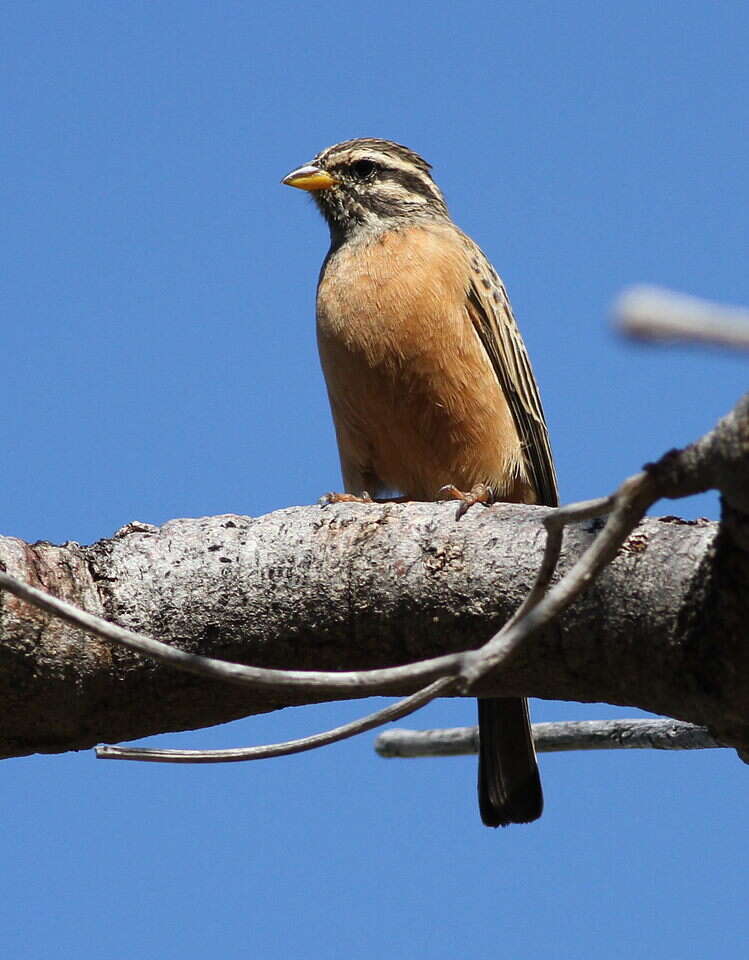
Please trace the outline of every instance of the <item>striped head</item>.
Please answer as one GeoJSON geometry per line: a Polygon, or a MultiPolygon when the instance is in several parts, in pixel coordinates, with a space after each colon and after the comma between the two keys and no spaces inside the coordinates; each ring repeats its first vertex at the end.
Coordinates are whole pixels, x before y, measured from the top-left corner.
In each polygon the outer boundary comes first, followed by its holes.
{"type": "Polygon", "coordinates": [[[318,207],[328,223],[334,245],[360,232],[373,233],[396,228],[402,224],[434,219],[447,220],[449,216],[443,196],[430,173],[430,165],[416,153],[395,142],[371,138],[362,138],[342,142],[323,150],[309,163],[291,172],[282,182],[311,192],[318,207]]]}

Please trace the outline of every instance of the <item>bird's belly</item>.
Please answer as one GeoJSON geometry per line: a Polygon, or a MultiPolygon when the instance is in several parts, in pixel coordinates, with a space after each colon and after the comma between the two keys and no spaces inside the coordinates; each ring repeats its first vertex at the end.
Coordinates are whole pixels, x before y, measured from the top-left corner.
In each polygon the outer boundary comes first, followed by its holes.
{"type": "Polygon", "coordinates": [[[446,357],[437,343],[425,338],[414,352],[384,351],[376,363],[368,352],[320,330],[320,354],[328,388],[342,462],[354,466],[354,475],[373,478],[370,493],[389,491],[402,493],[412,499],[436,500],[441,487],[449,483],[468,491],[478,482],[488,484],[501,499],[526,500],[530,491],[524,476],[521,448],[511,415],[489,363],[485,363],[479,350],[446,357]]]}

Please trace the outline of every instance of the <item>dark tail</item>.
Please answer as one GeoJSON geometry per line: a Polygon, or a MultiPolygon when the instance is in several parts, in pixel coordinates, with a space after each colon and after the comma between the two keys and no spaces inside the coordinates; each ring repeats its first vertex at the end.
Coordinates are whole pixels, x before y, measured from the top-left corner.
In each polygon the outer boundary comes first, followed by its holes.
{"type": "Polygon", "coordinates": [[[540,817],[543,809],[543,796],[532,738],[527,700],[514,698],[488,699],[478,699],[479,742],[478,792],[481,817],[484,824],[491,827],[505,826],[511,823],[528,823],[540,817]]]}

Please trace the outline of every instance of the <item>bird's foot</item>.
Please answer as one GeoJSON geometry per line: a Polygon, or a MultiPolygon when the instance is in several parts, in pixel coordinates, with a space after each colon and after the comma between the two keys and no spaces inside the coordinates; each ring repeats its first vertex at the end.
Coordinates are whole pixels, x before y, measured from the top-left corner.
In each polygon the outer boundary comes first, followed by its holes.
{"type": "Polygon", "coordinates": [[[357,495],[345,493],[328,492],[319,498],[318,502],[321,507],[325,507],[332,504],[346,502],[365,503],[370,504],[374,502],[368,491],[363,491],[361,495],[357,495]]]}
{"type": "Polygon", "coordinates": [[[443,499],[457,500],[461,501],[457,509],[455,519],[459,521],[471,507],[478,503],[488,505],[492,503],[494,498],[492,492],[489,487],[482,483],[478,483],[468,492],[462,491],[452,484],[445,485],[440,489],[440,493],[443,499]]]}

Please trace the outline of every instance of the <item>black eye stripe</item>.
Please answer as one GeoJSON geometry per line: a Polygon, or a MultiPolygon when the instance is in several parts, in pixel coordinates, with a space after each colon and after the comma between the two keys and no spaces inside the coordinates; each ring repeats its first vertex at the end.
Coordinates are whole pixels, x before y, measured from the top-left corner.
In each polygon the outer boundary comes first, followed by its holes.
{"type": "Polygon", "coordinates": [[[429,200],[435,199],[436,191],[432,186],[429,179],[416,172],[411,172],[398,167],[390,167],[368,158],[362,158],[352,162],[349,166],[349,171],[356,179],[364,181],[372,179],[376,177],[381,180],[388,180],[402,186],[406,192],[417,194],[429,200]]]}
{"type": "Polygon", "coordinates": [[[417,194],[431,200],[436,199],[436,193],[430,182],[425,178],[417,174],[399,169],[392,168],[386,169],[381,174],[382,179],[387,179],[397,183],[403,187],[407,192],[417,194]]]}

